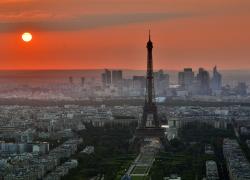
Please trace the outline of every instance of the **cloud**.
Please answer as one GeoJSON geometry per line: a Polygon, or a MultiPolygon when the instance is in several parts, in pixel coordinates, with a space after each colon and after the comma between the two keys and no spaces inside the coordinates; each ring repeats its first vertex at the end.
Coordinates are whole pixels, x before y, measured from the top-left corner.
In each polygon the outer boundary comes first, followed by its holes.
{"type": "Polygon", "coordinates": [[[141,0],[115,0],[76,0],[72,1],[66,0],[61,0],[60,3],[56,0],[2,0],[0,8],[0,32],[14,32],[26,30],[28,29],[32,31],[75,31],[80,30],[115,26],[140,23],[150,23],[154,21],[162,21],[174,19],[195,18],[209,16],[213,17],[215,21],[220,16],[230,16],[242,14],[249,16],[249,1],[243,0],[233,0],[229,2],[226,0],[213,0],[201,2],[194,0],[187,1],[177,0],[171,3],[170,0],[163,1],[161,0],[144,0],[143,5],[141,0]]]}
{"type": "Polygon", "coordinates": [[[64,20],[40,21],[15,22],[4,22],[0,23],[0,32],[15,32],[29,29],[31,31],[76,31],[85,29],[89,29],[107,27],[113,26],[124,25],[135,23],[144,23],[148,22],[149,24],[153,21],[168,20],[182,18],[187,18],[198,15],[191,13],[172,13],[174,14],[168,13],[133,13],[131,14],[105,14],[87,15],[70,19],[64,20]]]}

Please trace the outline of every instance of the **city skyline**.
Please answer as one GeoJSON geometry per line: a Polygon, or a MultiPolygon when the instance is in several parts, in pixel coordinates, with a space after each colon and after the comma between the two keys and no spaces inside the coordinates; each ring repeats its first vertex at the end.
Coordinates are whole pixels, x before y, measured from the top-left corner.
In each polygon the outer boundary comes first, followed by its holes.
{"type": "Polygon", "coordinates": [[[250,0],[78,0],[0,0],[0,141],[0,180],[80,180],[84,179],[95,180],[245,180],[250,180],[250,30],[250,0]]]}
{"type": "Polygon", "coordinates": [[[123,0],[118,2],[111,0],[104,1],[97,0],[91,1],[87,0],[70,2],[66,1],[59,3],[57,1],[3,0],[0,4],[1,17],[0,36],[3,42],[0,46],[0,51],[2,62],[0,66],[1,70],[14,69],[101,69],[105,68],[116,69],[145,69],[145,57],[143,45],[149,28],[157,45],[154,52],[156,60],[155,69],[168,69],[179,70],[185,67],[191,67],[195,69],[202,67],[210,70],[215,64],[221,69],[250,69],[249,60],[249,35],[250,25],[248,20],[250,16],[249,10],[250,2],[243,0],[234,0],[229,2],[224,0],[216,1],[205,1],[199,2],[191,0],[185,2],[179,1],[174,2],[157,0],[158,1],[146,0],[142,6],[140,1],[123,0]],[[25,43],[20,39],[24,32],[32,32],[33,38],[31,42],[25,43]]]}

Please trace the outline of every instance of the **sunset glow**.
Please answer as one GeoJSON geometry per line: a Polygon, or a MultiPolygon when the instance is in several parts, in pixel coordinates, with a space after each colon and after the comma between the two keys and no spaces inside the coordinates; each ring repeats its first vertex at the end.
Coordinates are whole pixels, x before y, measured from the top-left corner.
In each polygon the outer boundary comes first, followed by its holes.
{"type": "Polygon", "coordinates": [[[22,40],[26,42],[30,42],[32,40],[32,36],[31,33],[25,32],[27,33],[23,33],[22,36],[22,40]]]}
{"type": "Polygon", "coordinates": [[[137,69],[145,69],[145,49],[144,45],[147,38],[148,29],[151,29],[153,40],[154,38],[155,69],[181,69],[185,67],[192,67],[196,69],[201,66],[211,69],[215,64],[222,69],[250,69],[249,61],[250,57],[250,0],[206,0],[202,1],[192,0],[184,1],[178,0],[174,1],[168,0],[144,0],[142,5],[142,0],[77,0],[73,1],[63,0],[59,2],[54,0],[33,1],[29,0],[2,0],[0,4],[1,18],[0,29],[0,39],[5,42],[0,44],[0,54],[3,61],[0,65],[0,69],[93,69],[114,68],[137,69]],[[28,29],[36,39],[27,47],[23,48],[24,44],[20,39],[20,34],[28,29]]]}

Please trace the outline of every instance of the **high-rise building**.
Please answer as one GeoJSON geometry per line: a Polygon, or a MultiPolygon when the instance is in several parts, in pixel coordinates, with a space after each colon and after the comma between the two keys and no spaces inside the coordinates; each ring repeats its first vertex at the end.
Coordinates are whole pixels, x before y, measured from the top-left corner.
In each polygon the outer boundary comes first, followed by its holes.
{"type": "Polygon", "coordinates": [[[111,85],[111,71],[107,69],[106,68],[103,74],[102,72],[102,80],[103,86],[106,86],[104,87],[111,85]]]}
{"type": "Polygon", "coordinates": [[[165,96],[167,94],[167,90],[169,87],[169,75],[164,73],[163,70],[159,70],[159,71],[154,73],[154,78],[155,92],[157,96],[165,96]]]}
{"type": "Polygon", "coordinates": [[[112,73],[112,84],[116,86],[121,86],[123,77],[123,73],[122,70],[113,70],[112,73]]]}
{"type": "Polygon", "coordinates": [[[192,69],[193,68],[184,68],[184,71],[183,72],[179,72],[178,77],[178,82],[181,87],[186,90],[190,90],[190,89],[192,86],[194,79],[194,73],[192,69]]]}
{"type": "Polygon", "coordinates": [[[196,77],[196,82],[197,80],[199,91],[197,92],[201,95],[209,95],[210,93],[210,79],[209,72],[202,68],[199,68],[199,71],[196,77]]]}
{"type": "Polygon", "coordinates": [[[213,94],[217,94],[220,93],[222,85],[222,75],[217,71],[217,67],[215,66],[213,69],[213,76],[211,80],[211,89],[213,94]]]}

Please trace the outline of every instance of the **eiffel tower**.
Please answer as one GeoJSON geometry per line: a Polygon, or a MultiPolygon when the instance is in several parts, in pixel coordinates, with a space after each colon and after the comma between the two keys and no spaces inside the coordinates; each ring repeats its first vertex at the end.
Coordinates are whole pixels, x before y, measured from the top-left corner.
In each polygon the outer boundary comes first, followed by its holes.
{"type": "Polygon", "coordinates": [[[149,32],[149,39],[147,43],[147,71],[146,86],[146,90],[145,101],[143,109],[143,115],[141,121],[140,121],[136,130],[136,137],[140,137],[144,138],[149,137],[153,137],[164,138],[164,128],[161,128],[158,116],[157,108],[155,100],[154,85],[153,64],[153,56],[152,51],[153,53],[153,44],[151,40],[150,31],[149,32]]]}

